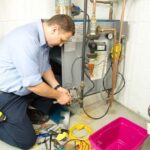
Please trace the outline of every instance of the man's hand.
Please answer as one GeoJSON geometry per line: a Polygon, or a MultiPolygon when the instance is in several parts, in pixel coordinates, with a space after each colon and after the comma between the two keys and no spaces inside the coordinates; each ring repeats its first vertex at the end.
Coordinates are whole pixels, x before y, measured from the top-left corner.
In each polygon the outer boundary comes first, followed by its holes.
{"type": "Polygon", "coordinates": [[[70,104],[72,100],[72,98],[68,91],[67,90],[63,88],[59,88],[59,90],[57,88],[57,91],[59,91],[59,96],[57,99],[57,102],[62,105],[70,104]]]}
{"type": "Polygon", "coordinates": [[[64,93],[68,95],[71,99],[67,104],[70,105],[72,100],[72,96],[71,96],[69,91],[66,89],[62,87],[59,87],[57,90],[64,93]]]}
{"type": "Polygon", "coordinates": [[[70,95],[69,91],[66,89],[62,87],[59,87],[57,90],[59,91],[67,94],[70,95]]]}

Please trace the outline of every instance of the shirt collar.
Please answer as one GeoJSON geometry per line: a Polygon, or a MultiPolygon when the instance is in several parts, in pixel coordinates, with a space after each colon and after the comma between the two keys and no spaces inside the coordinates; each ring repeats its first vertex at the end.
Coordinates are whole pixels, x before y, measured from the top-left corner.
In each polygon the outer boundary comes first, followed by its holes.
{"type": "Polygon", "coordinates": [[[43,45],[47,46],[47,44],[45,38],[44,32],[42,24],[42,20],[39,20],[38,22],[38,26],[39,38],[40,46],[45,46],[43,45]]]}

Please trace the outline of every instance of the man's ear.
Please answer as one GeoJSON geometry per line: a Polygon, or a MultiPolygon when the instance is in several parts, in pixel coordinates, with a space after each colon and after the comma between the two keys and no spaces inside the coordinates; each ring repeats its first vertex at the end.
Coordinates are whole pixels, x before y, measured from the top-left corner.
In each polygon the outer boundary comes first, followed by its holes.
{"type": "Polygon", "coordinates": [[[58,25],[55,25],[51,26],[51,33],[53,34],[58,32],[59,30],[59,26],[58,25]]]}

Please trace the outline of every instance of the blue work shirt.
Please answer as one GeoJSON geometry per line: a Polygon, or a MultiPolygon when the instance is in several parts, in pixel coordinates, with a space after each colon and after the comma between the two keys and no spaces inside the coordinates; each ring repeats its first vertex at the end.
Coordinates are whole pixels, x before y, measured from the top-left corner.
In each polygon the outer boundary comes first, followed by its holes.
{"type": "Polygon", "coordinates": [[[49,48],[46,43],[41,19],[39,21],[29,24],[23,26],[16,29],[8,34],[4,39],[0,41],[0,91],[11,93],[11,92],[21,96],[24,95],[31,93],[26,87],[38,85],[42,82],[42,74],[46,71],[51,68],[50,64],[49,63],[49,48]]]}

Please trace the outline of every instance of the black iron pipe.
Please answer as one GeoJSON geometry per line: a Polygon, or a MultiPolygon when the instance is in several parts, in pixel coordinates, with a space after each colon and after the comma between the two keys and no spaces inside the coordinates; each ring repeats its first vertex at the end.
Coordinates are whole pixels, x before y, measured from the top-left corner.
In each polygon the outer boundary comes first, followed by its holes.
{"type": "Polygon", "coordinates": [[[84,11],[83,26],[83,36],[82,51],[82,62],[81,66],[82,64],[81,68],[82,66],[81,71],[81,85],[80,83],[81,91],[81,100],[83,100],[84,94],[84,75],[85,61],[85,57],[86,43],[86,31],[87,27],[86,29],[87,17],[87,0],[84,0],[84,11]]]}

